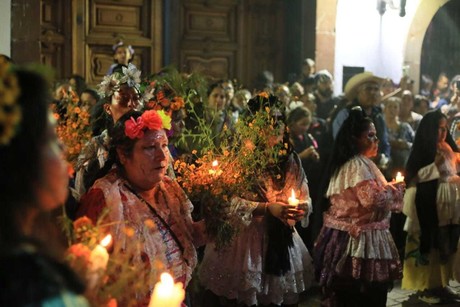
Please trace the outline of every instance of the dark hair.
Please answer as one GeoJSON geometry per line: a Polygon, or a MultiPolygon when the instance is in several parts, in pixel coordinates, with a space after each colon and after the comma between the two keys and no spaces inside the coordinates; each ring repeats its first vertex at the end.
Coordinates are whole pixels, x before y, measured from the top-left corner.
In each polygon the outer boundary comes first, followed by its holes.
{"type": "Polygon", "coordinates": [[[355,155],[359,154],[359,150],[356,144],[356,139],[360,137],[363,132],[373,123],[372,119],[368,117],[360,107],[354,107],[349,111],[349,115],[342,125],[336,137],[333,147],[332,153],[330,157],[329,165],[327,175],[331,178],[338,172],[341,167],[355,155]]]}
{"type": "Polygon", "coordinates": [[[422,95],[415,95],[414,98],[414,107],[420,107],[423,101],[425,101],[429,108],[430,105],[430,102],[428,98],[426,96],[422,95]]]}
{"type": "Polygon", "coordinates": [[[73,74],[69,79],[69,80],[74,79],[75,81],[75,90],[78,95],[79,97],[83,91],[87,88],[87,85],[85,80],[82,76],[75,74],[73,74]]]}
{"type": "Polygon", "coordinates": [[[36,200],[36,184],[41,181],[43,172],[42,149],[48,140],[49,116],[48,104],[51,100],[49,86],[45,79],[37,74],[20,69],[16,71],[17,80],[21,91],[17,101],[21,108],[22,116],[18,129],[8,145],[0,145],[0,244],[17,241],[21,234],[21,230],[17,220],[17,215],[25,209],[34,205],[36,200]]]}
{"type": "MultiPolygon", "coordinates": [[[[435,158],[437,150],[438,134],[439,123],[441,119],[448,119],[440,110],[433,111],[427,112],[422,119],[417,129],[413,144],[406,166],[406,174],[405,179],[407,184],[411,183],[412,179],[416,177],[419,170],[423,167],[433,162],[435,158]]],[[[446,141],[454,151],[458,151],[458,148],[449,132],[447,132],[446,141]]]]}
{"type": "Polygon", "coordinates": [[[290,112],[287,118],[286,124],[289,126],[294,123],[302,119],[307,117],[311,117],[311,112],[305,107],[297,107],[290,112]]]}
{"type": "Polygon", "coordinates": [[[109,132],[110,138],[110,151],[114,158],[114,162],[120,167],[122,167],[118,158],[116,151],[117,149],[121,149],[125,155],[129,156],[133,153],[134,146],[138,139],[132,139],[126,136],[125,131],[125,122],[131,118],[136,119],[142,115],[142,112],[138,111],[132,110],[122,116],[113,127],[109,132]]]}
{"type": "Polygon", "coordinates": [[[224,81],[223,80],[219,80],[219,81],[213,83],[208,87],[207,96],[208,98],[211,95],[212,91],[216,88],[220,88],[224,89],[223,86],[224,81]]]}
{"type": "Polygon", "coordinates": [[[92,96],[96,101],[97,103],[100,99],[100,97],[96,90],[89,88],[85,88],[87,89],[83,90],[81,94],[86,93],[92,96]]]}

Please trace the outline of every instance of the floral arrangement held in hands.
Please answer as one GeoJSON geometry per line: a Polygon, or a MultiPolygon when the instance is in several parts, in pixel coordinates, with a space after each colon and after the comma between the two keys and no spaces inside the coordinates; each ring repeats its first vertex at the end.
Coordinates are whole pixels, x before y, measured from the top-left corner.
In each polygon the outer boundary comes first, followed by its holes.
{"type": "MultiPolygon", "coordinates": [[[[104,212],[96,224],[86,217],[82,217],[73,222],[65,216],[63,225],[67,235],[69,243],[66,255],[66,259],[69,264],[80,276],[86,283],[87,287],[85,295],[93,306],[136,306],[143,303],[147,304],[150,298],[140,294],[149,293],[148,284],[157,279],[157,274],[151,274],[152,270],[132,261],[143,243],[136,240],[126,240],[126,245],[122,250],[116,243],[103,246],[102,242],[107,240],[107,230],[110,225],[101,222],[107,212],[104,212]]],[[[134,230],[126,225],[121,229],[129,238],[134,236],[134,230]]],[[[165,270],[164,265],[157,261],[154,272],[165,270]]],[[[154,220],[145,220],[144,225],[149,228],[154,227],[154,220]]]]}
{"type": "Polygon", "coordinates": [[[90,114],[87,106],[80,106],[78,96],[66,102],[66,113],[62,119],[54,109],[54,116],[57,121],[56,130],[57,136],[65,146],[64,152],[66,160],[73,166],[74,166],[81,151],[85,145],[92,137],[92,132],[90,122],[90,114]]]}
{"type": "MultiPolygon", "coordinates": [[[[221,248],[231,243],[234,237],[239,231],[243,225],[235,213],[239,210],[234,207],[236,203],[232,201],[235,197],[250,199],[256,198],[255,191],[261,177],[268,175],[264,173],[269,169],[277,171],[277,163],[289,153],[290,147],[288,143],[281,141],[280,137],[285,132],[284,125],[281,125],[273,115],[273,111],[278,109],[277,98],[266,93],[261,93],[253,99],[257,102],[258,108],[254,106],[247,116],[236,124],[233,139],[233,143],[224,137],[220,147],[211,148],[193,162],[179,160],[175,162],[175,169],[177,173],[177,180],[197,207],[201,207],[202,216],[205,220],[208,235],[215,241],[217,248],[221,248]]],[[[212,140],[206,143],[212,144],[212,140]]],[[[191,153],[197,155],[196,151],[191,153]]],[[[281,178],[280,174],[276,175],[281,178]]]]}

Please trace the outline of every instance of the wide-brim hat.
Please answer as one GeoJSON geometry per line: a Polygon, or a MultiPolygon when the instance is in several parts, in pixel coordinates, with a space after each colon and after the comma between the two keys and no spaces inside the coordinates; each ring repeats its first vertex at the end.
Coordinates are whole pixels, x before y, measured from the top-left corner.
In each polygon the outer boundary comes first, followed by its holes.
{"type": "Polygon", "coordinates": [[[344,91],[346,97],[350,100],[352,100],[357,96],[359,87],[363,84],[365,83],[372,82],[376,83],[380,85],[384,80],[384,79],[376,76],[371,72],[364,72],[355,75],[346,83],[344,91]]]}

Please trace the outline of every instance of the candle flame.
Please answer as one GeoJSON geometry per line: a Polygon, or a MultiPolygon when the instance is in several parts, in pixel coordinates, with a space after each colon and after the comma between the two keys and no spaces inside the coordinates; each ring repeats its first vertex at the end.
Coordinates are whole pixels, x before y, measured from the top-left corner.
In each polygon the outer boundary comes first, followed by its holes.
{"type": "Polygon", "coordinates": [[[103,239],[102,239],[100,243],[103,247],[107,247],[111,242],[112,238],[111,234],[106,235],[103,239]]]}
{"type": "Polygon", "coordinates": [[[163,272],[160,277],[161,281],[161,283],[169,288],[170,287],[172,288],[174,285],[174,281],[172,277],[169,273],[163,272]]]}
{"type": "Polygon", "coordinates": [[[291,198],[293,199],[297,198],[296,197],[294,190],[295,189],[291,189],[291,198]]]}
{"type": "Polygon", "coordinates": [[[216,160],[215,159],[212,163],[212,167],[217,167],[218,165],[218,161],[216,160]]]}
{"type": "Polygon", "coordinates": [[[397,177],[401,177],[401,172],[397,172],[396,178],[397,177]]]}

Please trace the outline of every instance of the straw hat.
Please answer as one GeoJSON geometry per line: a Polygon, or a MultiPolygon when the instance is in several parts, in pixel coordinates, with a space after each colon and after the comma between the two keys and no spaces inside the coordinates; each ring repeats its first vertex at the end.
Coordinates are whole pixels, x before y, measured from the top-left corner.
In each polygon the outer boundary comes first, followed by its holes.
{"type": "Polygon", "coordinates": [[[358,92],[359,87],[363,84],[368,82],[372,82],[376,83],[380,85],[383,81],[385,79],[375,76],[374,76],[372,72],[365,72],[354,75],[350,80],[349,78],[349,80],[345,86],[344,93],[345,91],[345,95],[349,100],[353,100],[356,96],[358,92]]]}

